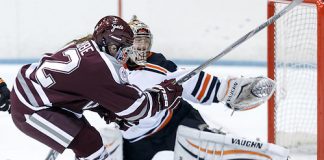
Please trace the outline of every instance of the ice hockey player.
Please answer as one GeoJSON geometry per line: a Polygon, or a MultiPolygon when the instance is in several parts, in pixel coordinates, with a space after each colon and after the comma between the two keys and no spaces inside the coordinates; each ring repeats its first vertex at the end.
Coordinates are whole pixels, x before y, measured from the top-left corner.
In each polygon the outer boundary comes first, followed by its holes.
{"type": "Polygon", "coordinates": [[[8,111],[10,114],[10,92],[5,82],[1,77],[0,80],[0,111],[8,111]]]}
{"type": "Polygon", "coordinates": [[[125,84],[119,71],[121,67],[117,59],[123,49],[132,45],[133,41],[133,32],[126,22],[120,18],[115,16],[106,16],[99,21],[94,29],[93,38],[89,39],[83,39],[77,43],[71,43],[53,54],[48,54],[42,57],[39,62],[25,65],[21,68],[17,75],[11,95],[11,114],[14,122],[17,128],[27,135],[61,153],[67,148],[72,149],[78,159],[97,160],[109,159],[108,153],[103,144],[98,131],[88,123],[87,119],[82,114],[84,109],[90,108],[93,101],[100,103],[101,106],[122,118],[131,122],[153,115],[163,109],[167,109],[180,100],[182,87],[176,84],[174,85],[167,81],[160,83],[159,88],[143,91],[134,85],[125,84]]]}
{"type": "MultiPolygon", "coordinates": [[[[197,110],[192,107],[188,102],[182,99],[176,107],[159,111],[154,116],[145,118],[136,123],[121,121],[118,122],[122,131],[124,156],[124,160],[150,160],[157,152],[166,150],[175,151],[176,159],[208,159],[223,156],[224,159],[231,158],[251,158],[258,159],[275,157],[278,158],[277,153],[269,150],[277,147],[279,151],[286,153],[280,156],[287,158],[287,150],[281,147],[266,143],[234,137],[233,144],[225,143],[220,140],[222,138],[233,138],[219,131],[216,133],[209,128],[197,110]],[[200,134],[209,136],[199,139],[200,134]],[[178,134],[176,134],[178,126],[180,126],[178,134]],[[208,142],[210,146],[206,149],[208,142]],[[229,151],[234,154],[227,154],[229,151]],[[211,139],[215,137],[220,139],[211,139]],[[270,149],[265,147],[271,146],[270,149]],[[205,148],[204,151],[199,149],[205,148]],[[222,154],[225,150],[225,155],[222,154]],[[199,143],[200,141],[205,143],[199,143]]],[[[203,72],[183,84],[183,97],[192,102],[207,104],[222,102],[232,109],[237,110],[246,110],[251,109],[265,102],[272,94],[275,85],[273,81],[267,78],[262,77],[250,78],[236,78],[222,79],[203,72]]],[[[148,26],[134,17],[130,24],[134,34],[134,43],[132,47],[128,48],[127,55],[130,59],[125,59],[124,67],[127,68],[127,75],[125,79],[131,84],[135,84],[144,90],[153,86],[168,78],[173,78],[184,72],[179,70],[174,62],[166,59],[161,53],[151,52],[152,40],[152,34],[148,26]]],[[[108,122],[113,121],[111,114],[106,114],[110,116],[104,116],[108,122]]],[[[103,136],[110,134],[109,133],[102,133],[103,136]]]]}

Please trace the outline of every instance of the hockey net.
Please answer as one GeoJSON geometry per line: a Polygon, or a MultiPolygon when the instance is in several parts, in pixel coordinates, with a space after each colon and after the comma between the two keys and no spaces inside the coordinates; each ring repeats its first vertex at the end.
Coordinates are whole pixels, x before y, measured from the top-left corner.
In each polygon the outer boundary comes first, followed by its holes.
{"type": "MultiPolygon", "coordinates": [[[[293,152],[301,152],[309,154],[316,154],[319,141],[317,137],[319,133],[318,124],[324,123],[324,120],[320,123],[318,117],[320,107],[324,107],[317,101],[321,98],[318,91],[321,86],[320,82],[323,75],[320,75],[323,61],[321,57],[324,54],[323,49],[323,33],[324,28],[323,4],[323,0],[307,0],[301,4],[275,22],[268,30],[268,76],[276,81],[277,85],[276,91],[273,98],[269,101],[268,134],[269,141],[287,147],[293,152]]],[[[268,15],[269,17],[278,12],[288,5],[289,1],[274,1],[272,0],[268,2],[268,15]]]]}

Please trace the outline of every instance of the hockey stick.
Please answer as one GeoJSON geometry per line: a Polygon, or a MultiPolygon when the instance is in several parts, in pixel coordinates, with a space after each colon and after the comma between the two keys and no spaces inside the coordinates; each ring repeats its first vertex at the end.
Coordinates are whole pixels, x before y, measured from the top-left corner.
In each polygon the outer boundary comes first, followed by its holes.
{"type": "MultiPolygon", "coordinates": [[[[200,72],[207,67],[212,63],[218,60],[245,41],[250,38],[263,29],[271,24],[285,14],[296,6],[303,2],[303,0],[294,0],[287,6],[278,13],[270,18],[265,22],[248,33],[236,41],[220,53],[214,57],[209,59],[204,63],[199,66],[178,80],[174,82],[180,84],[180,85],[200,72]]],[[[59,153],[54,150],[50,150],[45,160],[55,160],[57,157],[59,153]]]]}
{"type": "Polygon", "coordinates": [[[52,149],[51,149],[48,154],[46,158],[44,159],[47,160],[56,160],[56,159],[59,154],[60,153],[56,151],[52,149]]]}
{"type": "Polygon", "coordinates": [[[200,72],[212,63],[218,60],[235,48],[245,41],[250,38],[263,29],[271,24],[278,19],[283,15],[292,9],[296,6],[303,2],[303,0],[293,0],[292,2],[278,13],[274,15],[265,22],[236,41],[231,45],[228,47],[215,57],[211,58],[204,63],[199,66],[187,74],[182,77],[178,80],[174,82],[180,84],[180,85],[200,72]]]}

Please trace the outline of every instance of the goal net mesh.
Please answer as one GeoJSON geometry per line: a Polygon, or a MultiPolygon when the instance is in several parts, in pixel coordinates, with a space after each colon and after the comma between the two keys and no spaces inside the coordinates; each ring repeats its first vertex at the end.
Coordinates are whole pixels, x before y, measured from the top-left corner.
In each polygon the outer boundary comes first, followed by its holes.
{"type": "MultiPolygon", "coordinates": [[[[275,79],[277,83],[277,89],[275,95],[275,143],[281,145],[288,147],[291,151],[295,151],[309,153],[316,153],[317,132],[317,14],[316,5],[308,4],[301,4],[275,22],[274,34],[275,36],[274,46],[275,52],[275,79]]],[[[283,9],[288,4],[279,2],[275,2],[275,13],[276,13],[283,9]]]]}

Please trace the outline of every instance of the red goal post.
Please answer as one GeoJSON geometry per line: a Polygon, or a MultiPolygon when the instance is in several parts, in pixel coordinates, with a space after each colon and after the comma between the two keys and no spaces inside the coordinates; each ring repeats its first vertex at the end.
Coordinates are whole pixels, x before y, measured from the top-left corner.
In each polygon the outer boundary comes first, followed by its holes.
{"type": "MultiPolygon", "coordinates": [[[[279,124],[282,130],[286,129],[290,136],[298,137],[298,134],[305,133],[297,128],[292,128],[300,124],[302,118],[293,114],[301,114],[304,116],[317,116],[314,132],[316,132],[315,143],[317,150],[317,159],[324,159],[324,4],[323,0],[304,0],[303,4],[294,8],[291,12],[286,15],[273,24],[268,27],[268,76],[278,82],[279,84],[275,94],[268,102],[268,142],[280,144],[279,139],[279,124]],[[314,93],[317,95],[312,103],[308,104],[305,98],[305,102],[301,100],[303,96],[296,95],[301,91],[293,88],[294,87],[299,87],[303,90],[312,88],[313,87],[303,88],[299,86],[305,85],[308,86],[309,80],[304,80],[305,84],[299,82],[295,85],[291,84],[297,79],[300,80],[302,76],[314,71],[314,93]],[[304,113],[305,107],[311,107],[311,104],[315,106],[315,115],[304,113]],[[304,8],[313,8],[310,14],[307,10],[297,12],[298,8],[302,10],[304,6],[308,6],[304,8]],[[294,123],[292,119],[281,118],[284,117],[291,117],[296,116],[298,121],[294,123]],[[310,55],[308,51],[314,51],[315,58],[311,57],[302,57],[310,55]],[[298,110],[299,104],[301,104],[301,112],[291,112],[291,110],[298,110]],[[298,98],[290,100],[292,94],[295,94],[298,98]],[[316,24],[310,21],[313,17],[316,24]],[[315,59],[315,61],[311,63],[311,59],[315,59]],[[294,29],[289,30],[291,25],[294,29]],[[313,67],[306,68],[308,65],[313,67]],[[310,34],[317,33],[313,36],[310,34]],[[307,18],[307,14],[311,15],[307,18]],[[300,56],[300,59],[295,58],[300,56]],[[293,132],[296,131],[296,136],[293,132]],[[308,31],[312,29],[315,31],[308,31]],[[291,102],[285,102],[289,100],[291,102]],[[281,113],[281,117],[278,117],[281,113]],[[295,10],[295,15],[293,15],[295,10]]],[[[290,1],[284,1],[268,0],[268,17],[274,16],[277,7],[290,1]]],[[[303,142],[298,142],[298,145],[303,145],[303,142]]],[[[306,122],[305,129],[309,126],[306,122]]],[[[309,118],[304,121],[311,121],[309,118]]],[[[303,79],[307,79],[305,75],[303,79]]]]}

